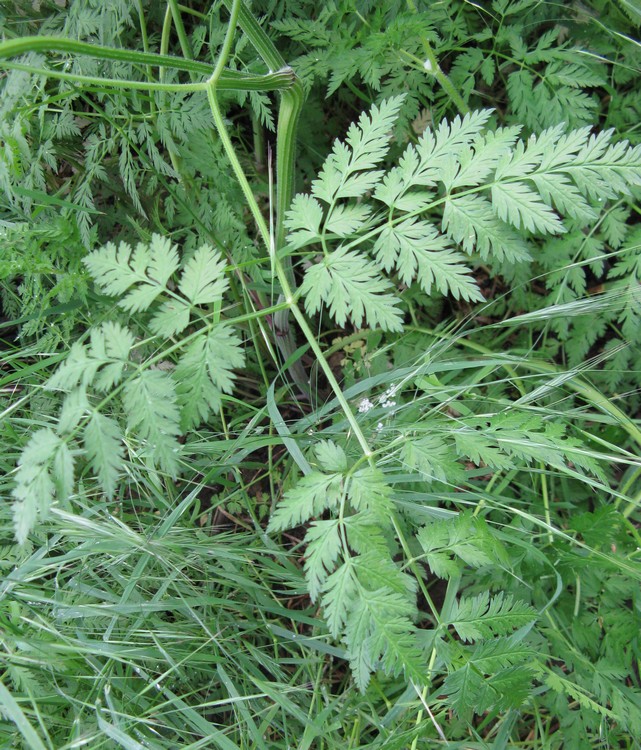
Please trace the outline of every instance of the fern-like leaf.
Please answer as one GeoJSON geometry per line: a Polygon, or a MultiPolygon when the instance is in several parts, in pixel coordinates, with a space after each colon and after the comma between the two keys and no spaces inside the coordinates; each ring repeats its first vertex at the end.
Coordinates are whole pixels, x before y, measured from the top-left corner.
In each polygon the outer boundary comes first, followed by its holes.
{"type": "Polygon", "coordinates": [[[181,356],[175,371],[178,401],[181,408],[181,424],[185,431],[201,422],[206,421],[212,413],[217,413],[220,409],[222,393],[232,393],[234,378],[233,369],[244,366],[244,353],[239,339],[228,325],[221,324],[203,333],[192,341],[181,356]]]}
{"type": "Polygon", "coordinates": [[[73,457],[65,441],[49,428],[43,428],[34,433],[22,452],[18,465],[15,484],[12,494],[16,501],[13,506],[13,516],[15,535],[19,544],[23,544],[34,527],[39,516],[41,520],[46,519],[51,505],[55,498],[66,500],[73,490],[74,464],[73,457]]]}
{"type": "Polygon", "coordinates": [[[368,190],[374,187],[383,173],[370,170],[382,161],[389,148],[389,134],[395,122],[404,97],[398,96],[384,101],[379,105],[374,105],[369,113],[363,113],[357,123],[350,126],[345,143],[337,141],[318,178],[312,185],[312,195],[330,204],[341,198],[361,196],[368,190]]]}
{"type": "Polygon", "coordinates": [[[325,581],[322,587],[322,602],[325,618],[331,635],[336,639],[341,634],[346,623],[349,612],[347,604],[353,602],[357,587],[356,571],[353,562],[353,558],[347,558],[325,581]]]}
{"type": "Polygon", "coordinates": [[[271,516],[268,527],[268,531],[278,531],[298,525],[330,508],[335,507],[340,497],[343,475],[334,473],[328,474],[313,472],[301,478],[296,487],[287,492],[271,516]]]}
{"type": "Polygon", "coordinates": [[[126,382],[123,393],[123,404],[127,415],[128,427],[143,440],[143,452],[149,456],[152,462],[172,477],[177,476],[180,447],[177,438],[180,433],[179,420],[180,416],[174,383],[170,375],[159,370],[143,370],[135,377],[126,382]]]}
{"type": "Polygon", "coordinates": [[[180,290],[193,306],[197,305],[210,304],[220,301],[228,285],[224,276],[226,263],[220,254],[207,245],[202,245],[187,263],[183,271],[179,285],[180,290]]]}
{"type": "Polygon", "coordinates": [[[413,626],[410,619],[413,613],[413,607],[407,598],[386,588],[371,591],[358,586],[357,599],[347,620],[345,640],[348,646],[350,662],[356,683],[360,690],[364,691],[368,685],[371,673],[379,664],[387,674],[396,675],[403,671],[407,677],[420,685],[424,683],[426,676],[426,669],[423,663],[423,656],[416,643],[413,626]]]}
{"type": "Polygon", "coordinates": [[[420,529],[417,538],[425,552],[425,559],[434,574],[442,578],[448,578],[460,572],[463,564],[476,568],[491,564],[505,564],[507,555],[500,541],[494,537],[487,525],[482,519],[476,518],[468,513],[463,513],[454,518],[446,520],[436,520],[420,529]]]}
{"type": "Polygon", "coordinates": [[[54,390],[71,391],[79,385],[85,388],[92,384],[97,390],[104,392],[108,391],[120,382],[129,359],[130,351],[134,343],[133,334],[126,328],[115,322],[105,322],[100,326],[91,330],[89,348],[79,342],[74,342],[66,358],[46,383],[47,388],[54,390]]]}
{"type": "Polygon", "coordinates": [[[109,243],[99,250],[89,254],[83,261],[100,288],[106,294],[120,298],[118,304],[130,312],[145,311],[164,290],[168,281],[179,267],[179,258],[177,249],[168,238],[154,234],[150,244],[139,243],[135,249],[123,241],[117,246],[113,243],[109,243]]]}
{"type": "Polygon", "coordinates": [[[398,300],[389,293],[392,285],[389,281],[380,277],[375,267],[358,254],[339,247],[320,262],[307,270],[301,289],[306,298],[305,303],[307,312],[312,314],[320,310],[323,303],[329,305],[329,311],[339,325],[345,325],[348,315],[356,327],[361,327],[365,319],[371,326],[379,326],[385,330],[402,331],[402,315],[397,306],[398,300]]]}
{"type": "Polygon", "coordinates": [[[384,476],[380,470],[368,467],[358,470],[351,475],[348,487],[348,495],[351,505],[358,510],[366,510],[368,517],[384,521],[388,519],[393,507],[391,499],[391,490],[384,480],[384,476]]]}
{"type": "Polygon", "coordinates": [[[327,472],[344,472],[347,468],[347,457],[343,448],[331,440],[321,440],[314,448],[314,452],[323,470],[327,472]]]}
{"type": "Polygon", "coordinates": [[[122,434],[119,426],[115,420],[96,411],[92,415],[84,430],[84,444],[89,460],[90,466],[97,477],[106,496],[111,499],[115,492],[122,469],[124,451],[122,441],[122,434]]]}
{"type": "Polygon", "coordinates": [[[464,256],[454,252],[449,248],[447,238],[443,237],[433,225],[410,217],[397,224],[385,226],[373,246],[373,251],[379,264],[388,272],[396,266],[401,281],[408,285],[417,279],[425,292],[429,294],[434,286],[443,294],[451,293],[453,297],[473,301],[481,301],[483,298],[464,262],[464,256]]]}
{"type": "Polygon", "coordinates": [[[530,695],[533,672],[529,669],[517,666],[503,670],[494,675],[487,677],[481,674],[472,663],[468,662],[465,666],[448,675],[442,686],[442,691],[447,695],[452,706],[459,716],[467,720],[471,719],[473,713],[481,714],[492,709],[500,711],[507,711],[512,708],[519,708],[530,695]]]}
{"type": "Polygon", "coordinates": [[[454,604],[448,623],[453,626],[460,638],[465,641],[469,641],[505,635],[516,629],[533,622],[537,616],[536,611],[528,604],[518,601],[514,601],[512,597],[501,594],[491,598],[488,592],[484,592],[475,597],[465,597],[454,604]]]}
{"type": "Polygon", "coordinates": [[[112,242],[88,255],[84,261],[99,288],[106,294],[119,297],[118,305],[130,312],[147,311],[158,299],[164,299],[149,321],[152,332],[162,336],[169,337],[181,332],[189,325],[192,310],[197,306],[219,302],[228,284],[224,277],[225,261],[210,246],[204,245],[198,249],[184,267],[178,286],[179,294],[169,288],[168,282],[180,267],[178,251],[168,238],[153,234],[148,245],[140,243],[133,249],[123,241],[117,248],[112,242]]]}
{"type": "Polygon", "coordinates": [[[305,571],[311,600],[315,602],[329,574],[333,572],[341,549],[341,524],[340,519],[313,521],[305,536],[306,550],[306,556],[305,571]]]}

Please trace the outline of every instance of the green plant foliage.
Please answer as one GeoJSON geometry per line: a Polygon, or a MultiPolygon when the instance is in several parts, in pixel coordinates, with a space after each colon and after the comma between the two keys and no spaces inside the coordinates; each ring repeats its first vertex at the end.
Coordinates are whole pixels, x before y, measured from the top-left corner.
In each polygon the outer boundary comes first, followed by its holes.
{"type": "Polygon", "coordinates": [[[139,362],[134,332],[120,323],[108,321],[88,331],[89,345],[77,341],[45,385],[48,390],[64,393],[55,433],[49,427],[38,431],[23,450],[15,491],[14,521],[18,540],[24,542],[39,516],[44,519],[54,498],[66,503],[74,490],[74,457],[84,457],[103,491],[110,499],[116,491],[125,454],[123,442],[137,442],[136,456],[175,478],[180,472],[181,434],[220,410],[221,395],[233,391],[234,369],[244,364],[241,341],[228,324],[207,321],[203,307],[219,303],[227,287],[224,262],[212,248],[202,245],[185,263],[180,261],[177,246],[155,234],[149,244],[139,243],[135,250],[125,243],[110,243],[83,259],[98,288],[106,294],[119,296],[119,306],[129,313],[147,314],[138,320],[157,337],[168,338],[188,328],[194,315],[201,324],[179,347],[170,371],[154,366],[154,360],[139,362]],[[171,281],[180,269],[180,278],[175,284],[171,281]],[[105,405],[112,413],[102,412],[105,405]]]}
{"type": "Polygon", "coordinates": [[[0,747],[155,748],[414,750],[432,748],[638,748],[641,726],[640,638],[641,268],[640,8],[635,0],[447,2],[347,0],[215,0],[205,3],[73,0],[6,4],[0,9],[0,331],[0,466],[0,747]]]}
{"type": "Polygon", "coordinates": [[[379,272],[396,270],[401,283],[409,286],[415,279],[427,294],[435,287],[439,292],[470,301],[483,300],[462,255],[451,246],[455,242],[463,251],[514,263],[529,257],[518,230],[527,236],[539,234],[563,234],[568,230],[560,218],[565,215],[578,227],[596,219],[598,203],[627,193],[641,182],[641,150],[624,142],[613,144],[608,131],[592,137],[588,128],[565,133],[561,124],[525,141],[518,140],[515,127],[483,134],[490,112],[478,112],[443,123],[435,134],[426,131],[415,146],[409,145],[396,166],[386,173],[374,168],[386,152],[387,134],[402,101],[399,97],[374,108],[351,127],[345,143],[337,142],[309,196],[297,196],[287,218],[290,245],[294,250],[319,242],[324,252],[322,260],[308,269],[301,287],[309,313],[317,312],[324,302],[339,326],[349,317],[357,328],[365,321],[371,326],[400,331],[401,322],[390,282],[379,272]],[[441,227],[417,216],[429,214],[431,207],[438,207],[441,227]],[[331,242],[347,237],[350,241],[330,251],[331,242]],[[361,198],[367,190],[378,203],[365,203],[361,198]],[[339,201],[350,198],[359,199],[354,205],[339,201]],[[366,147],[368,158],[360,153],[366,147]]]}

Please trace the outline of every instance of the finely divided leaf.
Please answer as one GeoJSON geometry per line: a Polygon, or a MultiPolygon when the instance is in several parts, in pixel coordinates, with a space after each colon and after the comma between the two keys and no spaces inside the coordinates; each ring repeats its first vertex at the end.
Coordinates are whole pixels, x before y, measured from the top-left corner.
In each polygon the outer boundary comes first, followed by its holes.
{"type": "Polygon", "coordinates": [[[386,521],[393,509],[393,504],[391,500],[391,489],[385,481],[383,473],[379,470],[370,467],[366,467],[356,471],[351,475],[347,488],[348,497],[353,507],[358,510],[365,510],[379,521],[386,521]]]}
{"type": "Polygon", "coordinates": [[[290,210],[287,212],[284,224],[289,230],[287,238],[288,245],[293,249],[298,249],[314,242],[320,240],[320,228],[323,217],[323,209],[320,203],[313,197],[299,193],[293,199],[290,210]]]}
{"type": "Polygon", "coordinates": [[[490,467],[498,469],[508,469],[513,467],[513,463],[509,456],[500,450],[493,440],[489,438],[479,430],[462,428],[453,432],[458,453],[467,456],[478,466],[484,464],[490,467]]]}
{"type": "Polygon", "coordinates": [[[460,195],[448,196],[445,202],[442,221],[443,231],[463,248],[468,253],[478,252],[482,259],[487,260],[493,256],[500,260],[505,260],[512,263],[532,259],[526,241],[511,227],[500,220],[495,214],[491,204],[484,198],[479,195],[460,195]]]}
{"type": "Polygon", "coordinates": [[[539,195],[531,190],[523,182],[509,182],[504,185],[500,183],[495,183],[492,188],[492,204],[498,216],[504,221],[513,225],[518,229],[522,227],[526,230],[533,232],[538,231],[552,234],[566,232],[565,228],[553,210],[543,202],[539,195]]]}
{"type": "Polygon", "coordinates": [[[19,544],[23,544],[34,527],[38,516],[44,520],[56,495],[65,499],[71,493],[73,482],[73,458],[64,440],[49,428],[43,428],[34,433],[23,450],[19,460],[15,480],[16,484],[12,492],[15,502],[13,506],[13,516],[16,539],[19,544]]]}
{"type": "Polygon", "coordinates": [[[438,181],[443,180],[444,176],[452,173],[452,165],[456,163],[458,155],[475,141],[481,133],[484,126],[491,115],[491,110],[479,110],[467,114],[462,118],[457,116],[450,122],[443,120],[435,131],[425,130],[420,139],[417,147],[417,151],[419,159],[413,174],[406,182],[407,188],[411,185],[433,185],[438,181]]]}
{"type": "Polygon", "coordinates": [[[323,470],[327,472],[344,472],[347,468],[347,457],[343,448],[331,440],[321,440],[314,448],[314,452],[323,470]]]}
{"type": "Polygon", "coordinates": [[[443,294],[451,293],[453,297],[482,302],[483,297],[464,262],[464,257],[450,249],[448,241],[433,225],[413,217],[396,224],[389,224],[385,226],[376,241],[373,251],[379,264],[388,271],[395,266],[403,283],[409,286],[416,277],[426,293],[430,294],[433,284],[443,294]]]}
{"type": "MultiPolygon", "coordinates": [[[[365,589],[372,590],[387,588],[404,597],[410,602],[414,602],[417,589],[417,583],[415,578],[407,573],[403,572],[390,555],[388,544],[381,545],[373,534],[373,542],[368,546],[362,548],[362,553],[354,559],[358,580],[365,589]]],[[[376,533],[381,536],[380,526],[376,533]]]]}
{"type": "Polygon", "coordinates": [[[449,624],[453,626],[460,638],[465,641],[469,641],[505,635],[516,629],[529,624],[537,618],[537,612],[529,605],[524,602],[513,600],[512,595],[505,596],[501,593],[491,598],[488,592],[484,592],[474,597],[463,597],[453,605],[449,620],[449,624]]]}
{"type": "Polygon", "coordinates": [[[89,404],[85,387],[81,386],[69,392],[64,399],[59,416],[56,430],[59,435],[64,435],[73,431],[87,411],[89,404]]]}
{"type": "Polygon", "coordinates": [[[307,270],[301,287],[307,312],[312,314],[318,311],[324,303],[329,305],[329,312],[339,325],[344,326],[349,316],[356,328],[361,327],[365,321],[371,327],[380,326],[383,330],[402,331],[402,313],[397,307],[399,301],[388,292],[392,286],[390,282],[379,275],[375,266],[356,253],[340,248],[326,256],[322,261],[307,270]]]}
{"type": "Polygon", "coordinates": [[[340,519],[313,521],[305,534],[306,552],[305,571],[311,600],[315,602],[329,574],[334,570],[341,548],[341,523],[340,519]]]}
{"type": "Polygon", "coordinates": [[[69,391],[80,385],[85,388],[93,384],[96,389],[106,392],[119,383],[129,359],[129,354],[134,342],[133,333],[116,322],[105,322],[100,326],[91,330],[89,348],[79,342],[74,342],[66,358],[46,383],[47,389],[69,391]]]}
{"type": "Polygon", "coordinates": [[[335,638],[339,637],[347,620],[349,611],[353,604],[357,586],[355,571],[352,558],[347,558],[344,563],[333,572],[326,580],[323,586],[322,606],[330,633],[335,638]]]}
{"type": "Polygon", "coordinates": [[[488,677],[483,676],[472,663],[468,662],[465,666],[449,675],[442,685],[442,691],[449,697],[449,701],[458,715],[465,719],[471,719],[472,713],[482,714],[491,709],[502,712],[520,707],[527,699],[531,692],[533,673],[531,669],[518,666],[508,668],[488,677]]]}
{"type": "Polygon", "coordinates": [[[117,248],[112,242],[88,255],[84,261],[97,285],[104,293],[120,297],[118,305],[131,312],[146,311],[162,295],[164,300],[151,319],[150,328],[156,334],[169,337],[181,332],[189,325],[191,313],[195,306],[219,302],[227,288],[227,281],[225,277],[225,263],[220,254],[208,245],[201,246],[185,265],[178,287],[179,294],[169,288],[169,282],[180,266],[178,251],[168,238],[153,233],[149,245],[139,243],[134,250],[123,241],[117,248]]]}
{"type": "Polygon", "coordinates": [[[179,412],[174,382],[168,373],[158,370],[147,369],[142,371],[135,377],[125,383],[123,395],[123,402],[128,422],[128,428],[143,441],[143,452],[149,456],[154,464],[174,478],[178,473],[178,459],[180,452],[180,445],[177,439],[181,432],[179,424],[179,412]]]}
{"type": "Polygon", "coordinates": [[[212,413],[217,413],[220,409],[222,393],[232,393],[235,376],[232,369],[244,366],[244,354],[241,341],[230,326],[222,323],[207,332],[203,332],[190,343],[180,358],[175,371],[178,401],[181,409],[181,425],[185,431],[208,419],[212,413]]]}
{"type": "Polygon", "coordinates": [[[425,552],[424,558],[434,574],[442,578],[449,578],[459,573],[464,564],[474,568],[492,564],[500,565],[505,564],[507,557],[502,544],[491,532],[484,521],[467,513],[463,513],[454,518],[446,520],[437,520],[421,528],[417,536],[419,542],[425,552]]]}
{"type": "Polygon", "coordinates": [[[51,390],[56,390],[71,391],[80,384],[85,387],[91,382],[100,363],[90,361],[86,347],[79,342],[74,342],[71,347],[66,357],[53,374],[46,382],[45,387],[51,390]]]}
{"type": "Polygon", "coordinates": [[[107,392],[120,383],[126,366],[129,361],[130,352],[134,345],[134,336],[130,330],[115,322],[107,321],[98,328],[91,331],[91,339],[90,358],[98,363],[98,371],[93,382],[94,387],[101,392],[107,392]]]}
{"type": "Polygon", "coordinates": [[[169,279],[179,266],[179,258],[176,246],[172,245],[168,238],[153,234],[149,245],[139,243],[134,251],[126,242],[121,242],[117,248],[113,243],[108,243],[102,248],[89,254],[83,261],[99,287],[106,294],[120,297],[118,305],[131,312],[146,310],[165,288],[169,279]]]}
{"type": "Polygon", "coordinates": [[[171,337],[183,331],[189,324],[191,310],[188,301],[178,298],[173,298],[163,302],[159,309],[154,314],[150,322],[150,329],[155,334],[167,338],[171,337]]]}
{"type": "Polygon", "coordinates": [[[349,237],[362,227],[372,211],[369,205],[361,204],[352,205],[342,204],[335,207],[330,213],[325,223],[325,231],[336,235],[342,238],[349,237]]]}
{"type": "Polygon", "coordinates": [[[210,304],[220,301],[228,285],[225,275],[226,262],[219,252],[208,245],[203,245],[196,251],[183,270],[181,279],[179,283],[179,289],[192,306],[197,305],[210,304]]]}
{"type": "Polygon", "coordinates": [[[455,484],[463,478],[462,466],[457,462],[456,457],[448,444],[437,434],[428,434],[417,437],[408,437],[403,444],[401,451],[401,461],[407,466],[420,472],[424,480],[428,483],[436,481],[455,484]]]}
{"type": "MultiPolygon", "coordinates": [[[[344,527],[349,548],[360,555],[359,561],[367,554],[375,554],[380,560],[389,554],[389,545],[381,527],[379,520],[366,511],[344,517],[344,527]]],[[[360,561],[358,565],[360,578],[360,561]]]]}
{"type": "Polygon", "coordinates": [[[385,588],[370,591],[358,585],[358,595],[347,620],[345,635],[350,661],[357,686],[363,693],[369,682],[371,673],[379,664],[386,673],[395,676],[401,672],[409,679],[420,685],[426,681],[427,668],[415,638],[415,629],[410,619],[414,615],[415,606],[409,598],[385,588]]]}
{"type": "Polygon", "coordinates": [[[489,674],[513,666],[526,664],[537,656],[537,652],[533,647],[523,643],[521,634],[518,632],[508,637],[501,637],[478,643],[469,654],[469,662],[475,666],[477,670],[485,674],[489,674]]]}
{"type": "Polygon", "coordinates": [[[357,197],[376,185],[382,175],[382,172],[370,172],[385,156],[389,147],[389,136],[405,96],[401,95],[383,101],[380,105],[373,105],[369,113],[363,113],[357,123],[350,126],[345,143],[336,141],[332,152],[326,161],[317,180],[312,183],[312,195],[330,204],[341,197],[357,197]]]}
{"type": "Polygon", "coordinates": [[[121,430],[116,421],[96,411],[93,414],[84,431],[84,443],[91,467],[98,479],[103,491],[109,500],[113,498],[122,469],[124,453],[121,430]]]}
{"type": "Polygon", "coordinates": [[[458,169],[452,173],[451,179],[443,181],[448,192],[457,187],[470,187],[482,184],[496,167],[501,157],[512,149],[521,129],[520,125],[498,129],[475,137],[470,147],[466,147],[459,150],[458,159],[458,169]]]}
{"type": "Polygon", "coordinates": [[[301,478],[294,488],[287,491],[271,517],[268,526],[268,531],[272,532],[282,530],[296,526],[314,516],[320,515],[324,510],[335,507],[340,497],[342,482],[342,474],[325,474],[318,472],[313,472],[301,478]]]}

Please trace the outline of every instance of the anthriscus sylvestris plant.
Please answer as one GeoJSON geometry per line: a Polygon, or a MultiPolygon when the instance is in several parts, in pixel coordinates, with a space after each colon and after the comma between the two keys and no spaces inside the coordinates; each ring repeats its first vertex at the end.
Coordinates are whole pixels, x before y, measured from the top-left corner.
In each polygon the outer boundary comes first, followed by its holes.
{"type": "Polygon", "coordinates": [[[0,175],[6,195],[0,229],[11,251],[1,262],[4,313],[15,336],[6,383],[19,383],[7,398],[3,439],[11,448],[4,488],[11,501],[12,575],[0,596],[12,598],[5,650],[12,663],[0,684],[8,735],[39,748],[103,742],[125,747],[213,746],[222,748],[325,747],[423,747],[434,740],[500,748],[536,735],[542,747],[580,747],[582,739],[630,748],[640,735],[638,501],[640,429],[625,404],[597,386],[628,381],[626,374],[592,383],[591,373],[612,355],[622,368],[636,356],[639,277],[634,214],[641,184],[641,146],[635,133],[613,127],[630,115],[605,105],[596,92],[634,86],[618,67],[637,63],[624,32],[637,17],[630,2],[609,9],[611,43],[594,50],[570,42],[573,28],[587,46],[599,1],[572,11],[560,29],[552,4],[495,0],[489,9],[335,3],[313,12],[304,0],[271,7],[231,0],[201,8],[169,2],[164,12],[122,0],[111,8],[76,0],[61,10],[39,8],[1,23],[0,63],[4,68],[0,175]],[[59,666],[33,658],[23,644],[45,637],[63,654],[88,640],[87,662],[59,666]],[[96,539],[91,558],[103,549],[114,567],[81,572],[72,543],[82,528],[96,539]],[[36,617],[21,609],[41,597],[29,580],[63,577],[66,564],[72,572],[36,617]],[[47,730],[44,706],[54,693],[71,719],[47,730]],[[334,123],[317,87],[325,80],[342,105],[334,123]],[[93,678],[103,687],[78,704],[74,690],[93,678]],[[319,113],[335,138],[331,144],[310,125],[319,113]],[[271,39],[259,11],[275,13],[271,39]]]}

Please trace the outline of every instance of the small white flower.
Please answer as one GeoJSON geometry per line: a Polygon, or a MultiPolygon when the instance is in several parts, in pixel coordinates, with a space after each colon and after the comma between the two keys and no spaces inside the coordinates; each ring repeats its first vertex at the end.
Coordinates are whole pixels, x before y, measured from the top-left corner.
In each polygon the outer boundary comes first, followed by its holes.
{"type": "Polygon", "coordinates": [[[367,398],[363,398],[360,402],[358,408],[359,413],[365,413],[374,408],[374,404],[367,398]]]}
{"type": "Polygon", "coordinates": [[[378,422],[376,427],[376,431],[378,432],[382,431],[382,430],[384,426],[382,422],[378,422]]]}
{"type": "Polygon", "coordinates": [[[393,383],[379,398],[379,404],[385,408],[389,408],[396,405],[394,398],[396,394],[396,388],[393,383]]]}

